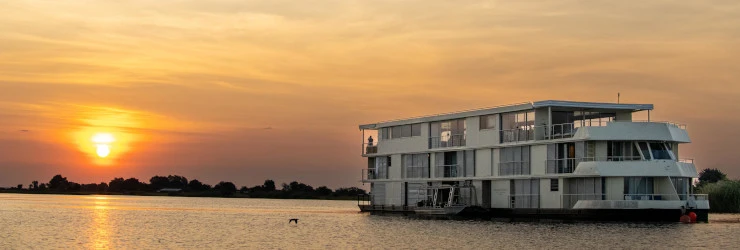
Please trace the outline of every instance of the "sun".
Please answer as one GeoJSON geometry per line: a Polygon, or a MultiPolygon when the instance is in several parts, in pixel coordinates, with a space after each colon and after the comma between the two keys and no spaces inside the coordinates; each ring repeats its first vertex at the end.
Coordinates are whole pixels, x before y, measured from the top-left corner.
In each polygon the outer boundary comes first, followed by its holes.
{"type": "Polygon", "coordinates": [[[105,158],[109,156],[111,152],[111,145],[109,145],[116,141],[115,140],[114,136],[112,134],[108,133],[99,133],[94,135],[91,139],[94,144],[95,144],[97,156],[101,158],[105,158]]]}

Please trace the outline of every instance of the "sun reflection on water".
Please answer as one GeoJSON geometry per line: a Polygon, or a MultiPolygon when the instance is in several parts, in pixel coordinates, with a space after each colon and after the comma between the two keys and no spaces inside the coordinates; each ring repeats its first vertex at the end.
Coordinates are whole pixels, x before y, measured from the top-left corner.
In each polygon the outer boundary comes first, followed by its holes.
{"type": "Polygon", "coordinates": [[[111,248],[110,237],[109,206],[110,202],[107,197],[97,196],[95,198],[93,209],[93,222],[91,226],[92,228],[91,233],[92,231],[91,239],[92,237],[93,247],[96,249],[107,249],[111,248]]]}

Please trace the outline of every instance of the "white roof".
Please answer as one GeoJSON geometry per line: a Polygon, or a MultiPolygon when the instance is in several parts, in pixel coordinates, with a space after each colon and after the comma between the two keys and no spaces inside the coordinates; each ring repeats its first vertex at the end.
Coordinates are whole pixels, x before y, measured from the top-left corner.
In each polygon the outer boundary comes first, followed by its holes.
{"type": "Polygon", "coordinates": [[[359,129],[374,129],[393,126],[426,122],[441,121],[469,117],[493,114],[520,111],[546,107],[561,108],[567,110],[578,110],[591,111],[595,110],[608,111],[627,111],[634,112],[653,109],[653,104],[631,104],[609,103],[581,102],[554,100],[547,100],[535,102],[523,103],[469,110],[439,114],[395,120],[386,121],[375,123],[360,125],[359,129]]]}

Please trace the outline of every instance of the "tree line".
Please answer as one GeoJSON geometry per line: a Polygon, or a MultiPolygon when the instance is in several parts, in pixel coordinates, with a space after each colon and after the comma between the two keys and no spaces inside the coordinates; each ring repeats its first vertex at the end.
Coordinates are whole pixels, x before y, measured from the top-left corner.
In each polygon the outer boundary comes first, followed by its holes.
{"type": "Polygon", "coordinates": [[[129,194],[166,193],[170,195],[195,196],[218,196],[229,197],[233,196],[259,198],[281,198],[304,199],[333,198],[352,198],[362,194],[366,194],[365,190],[355,187],[341,188],[333,190],[325,186],[315,188],[309,185],[295,181],[288,183],[284,183],[278,188],[273,180],[265,180],[263,184],[251,187],[243,186],[239,188],[232,182],[222,181],[213,186],[203,183],[197,179],[189,180],[185,176],[174,175],[150,177],[148,184],[135,178],[115,178],[109,182],[82,184],[70,181],[61,175],[54,175],[48,183],[42,183],[33,180],[27,189],[23,189],[23,185],[19,184],[15,190],[48,193],[90,193],[103,194],[116,193],[129,194]]]}

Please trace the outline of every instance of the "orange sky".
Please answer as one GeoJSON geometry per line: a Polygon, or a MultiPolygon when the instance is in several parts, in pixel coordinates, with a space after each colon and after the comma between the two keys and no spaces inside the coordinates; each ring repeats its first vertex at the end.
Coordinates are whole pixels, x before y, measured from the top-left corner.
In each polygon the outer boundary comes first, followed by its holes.
{"type": "Polygon", "coordinates": [[[740,177],[736,138],[740,138],[740,104],[740,2],[723,0],[705,1],[503,1],[344,1],[244,1],[0,1],[0,187],[48,180],[58,172],[77,182],[106,182],[117,176],[147,179],[156,174],[180,174],[214,184],[223,179],[240,185],[257,185],[268,177],[280,182],[295,180],[333,187],[357,185],[361,168],[359,123],[543,99],[563,99],[583,101],[614,101],[619,91],[623,102],[656,104],[652,119],[685,122],[694,143],[681,149],[682,158],[696,158],[697,168],[717,167],[735,178],[740,177]],[[110,164],[98,162],[83,139],[99,131],[117,134],[110,164]]]}

